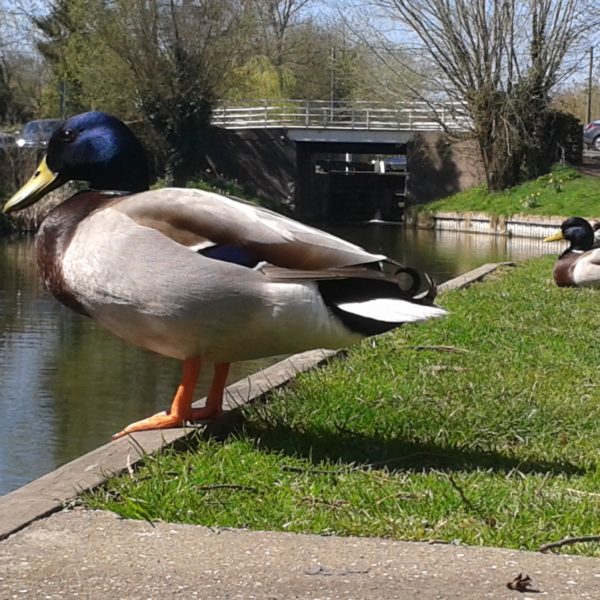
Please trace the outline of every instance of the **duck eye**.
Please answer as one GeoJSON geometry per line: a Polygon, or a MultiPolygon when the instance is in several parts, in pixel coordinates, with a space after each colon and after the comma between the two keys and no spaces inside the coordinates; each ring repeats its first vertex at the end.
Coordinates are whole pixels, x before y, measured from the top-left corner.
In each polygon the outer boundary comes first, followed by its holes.
{"type": "Polygon", "coordinates": [[[61,133],[61,140],[64,142],[70,142],[74,140],[76,136],[75,132],[72,130],[67,130],[69,129],[65,130],[61,133]]]}

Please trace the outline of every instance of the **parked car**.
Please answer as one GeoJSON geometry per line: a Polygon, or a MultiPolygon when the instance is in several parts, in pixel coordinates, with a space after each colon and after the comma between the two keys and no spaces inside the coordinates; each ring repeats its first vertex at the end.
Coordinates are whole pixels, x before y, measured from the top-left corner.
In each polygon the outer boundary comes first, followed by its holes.
{"type": "Polygon", "coordinates": [[[600,151],[600,118],[589,123],[584,127],[583,136],[583,140],[585,145],[589,146],[595,150],[600,151]]]}
{"type": "Polygon", "coordinates": [[[16,145],[22,148],[45,148],[53,132],[61,125],[63,121],[59,119],[43,119],[39,120],[34,120],[26,123],[21,133],[17,136],[16,145]]]}

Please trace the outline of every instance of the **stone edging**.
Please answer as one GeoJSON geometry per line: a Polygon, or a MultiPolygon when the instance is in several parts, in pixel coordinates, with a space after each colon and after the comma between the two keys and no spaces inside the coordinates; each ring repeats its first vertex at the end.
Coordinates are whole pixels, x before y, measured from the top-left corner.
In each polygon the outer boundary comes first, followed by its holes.
{"type": "MultiPolygon", "coordinates": [[[[187,428],[142,432],[108,443],[5,495],[0,498],[0,540],[25,527],[32,522],[59,510],[66,504],[74,500],[79,493],[99,486],[110,477],[127,469],[148,455],[184,439],[197,429],[195,426],[187,428]]],[[[291,381],[297,374],[319,366],[338,353],[326,350],[314,350],[292,356],[226,388],[225,408],[230,410],[256,399],[268,392],[291,381]]],[[[463,287],[480,280],[500,267],[512,263],[489,263],[451,280],[439,286],[438,292],[445,292],[463,287]]],[[[218,430],[219,422],[205,426],[218,430]]],[[[203,399],[194,404],[201,406],[205,403],[203,399]]]]}
{"type": "Polygon", "coordinates": [[[419,213],[413,223],[420,228],[426,228],[444,231],[451,231],[493,235],[535,238],[541,239],[556,232],[566,217],[550,216],[546,217],[518,214],[508,216],[494,215],[478,212],[440,212],[431,213],[419,213]]]}

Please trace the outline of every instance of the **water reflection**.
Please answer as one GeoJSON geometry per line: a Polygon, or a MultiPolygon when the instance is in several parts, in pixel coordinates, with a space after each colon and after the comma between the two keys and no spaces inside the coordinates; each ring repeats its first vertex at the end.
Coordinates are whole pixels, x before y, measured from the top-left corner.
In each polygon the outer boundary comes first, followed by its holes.
{"type": "MultiPolygon", "coordinates": [[[[180,363],[125,344],[92,322],[63,307],[40,286],[33,256],[33,239],[0,240],[0,415],[0,495],[5,493],[108,441],[111,434],[130,422],[167,407],[180,375],[180,363]]],[[[382,225],[327,227],[331,232],[364,246],[374,252],[380,252],[429,272],[439,283],[486,262],[515,259],[540,254],[548,250],[540,241],[498,238],[449,232],[415,231],[382,225]]],[[[257,370],[265,361],[235,364],[230,380],[237,380],[257,370]]],[[[209,373],[200,381],[199,396],[207,389],[209,373]]]]}
{"type": "Polygon", "coordinates": [[[453,231],[420,230],[406,229],[384,224],[374,224],[365,226],[347,225],[326,226],[327,231],[354,242],[373,252],[383,253],[401,262],[428,272],[438,284],[488,262],[512,261],[557,252],[557,246],[550,246],[539,239],[502,237],[464,233],[453,231]]]}

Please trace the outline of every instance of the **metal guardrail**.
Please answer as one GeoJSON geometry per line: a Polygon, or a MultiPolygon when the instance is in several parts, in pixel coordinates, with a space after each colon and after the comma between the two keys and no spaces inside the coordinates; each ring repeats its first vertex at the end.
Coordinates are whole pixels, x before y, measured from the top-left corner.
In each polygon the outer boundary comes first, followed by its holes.
{"type": "Polygon", "coordinates": [[[376,102],[358,102],[310,100],[269,100],[265,99],[222,102],[214,108],[212,118],[213,125],[229,129],[272,128],[294,128],[378,130],[440,131],[447,130],[460,131],[469,129],[470,121],[461,109],[460,105],[453,103],[442,103],[435,105],[424,103],[412,103],[393,105],[376,102]]]}

